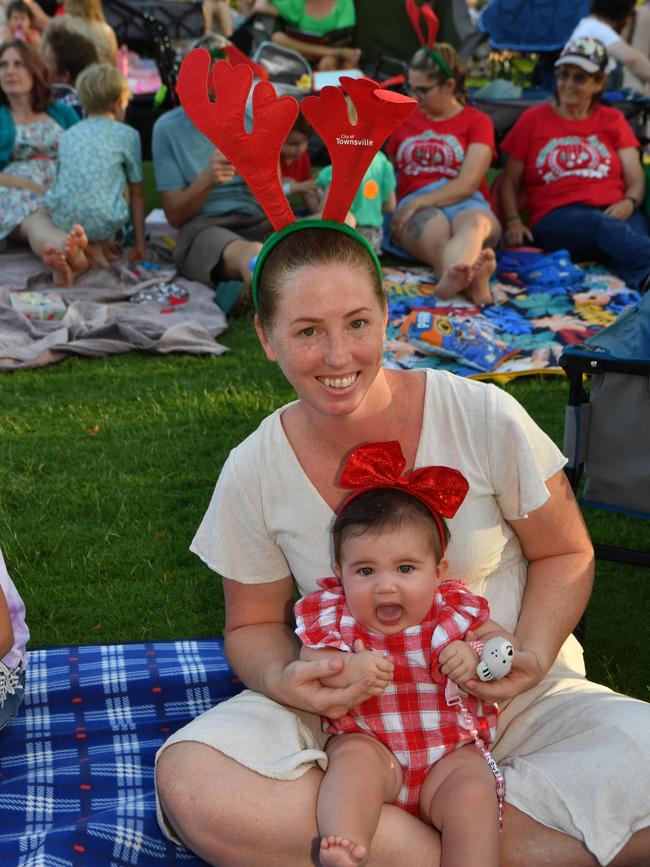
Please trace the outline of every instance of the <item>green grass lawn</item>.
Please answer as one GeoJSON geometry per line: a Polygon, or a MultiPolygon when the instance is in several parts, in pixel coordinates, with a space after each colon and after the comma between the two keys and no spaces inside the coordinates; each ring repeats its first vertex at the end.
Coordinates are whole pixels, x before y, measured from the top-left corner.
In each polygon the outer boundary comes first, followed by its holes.
{"type": "MultiPolygon", "coordinates": [[[[235,319],[220,340],[232,350],[222,357],[124,355],[95,360],[74,358],[41,370],[5,373],[0,376],[0,546],[26,603],[33,647],[75,643],[116,642],[219,635],[224,627],[220,580],[187,549],[209,501],[219,470],[230,449],[256,427],[264,416],[294,396],[275,366],[265,361],[249,319],[235,319]]],[[[596,587],[588,610],[586,651],[589,674],[595,679],[640,697],[648,698],[647,633],[649,570],[598,562],[596,587]]],[[[561,442],[567,385],[561,376],[517,379],[507,387],[557,443],[561,442]]],[[[650,549],[649,524],[597,513],[584,513],[596,540],[650,549]]],[[[145,165],[150,208],[158,204],[152,189],[150,164],[145,165]]]]}

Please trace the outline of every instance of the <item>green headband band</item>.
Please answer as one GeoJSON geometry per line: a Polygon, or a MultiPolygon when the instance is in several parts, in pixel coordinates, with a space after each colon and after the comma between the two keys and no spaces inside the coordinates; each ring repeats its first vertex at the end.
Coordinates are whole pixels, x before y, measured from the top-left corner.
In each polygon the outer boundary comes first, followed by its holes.
{"type": "Polygon", "coordinates": [[[452,78],[454,77],[450,69],[438,51],[423,45],[425,53],[431,57],[439,68],[447,78],[452,78]]]}
{"type": "Polygon", "coordinates": [[[368,252],[377,270],[380,282],[384,281],[380,262],[372,246],[364,236],[349,225],[330,220],[308,218],[291,223],[269,237],[263,246],[256,260],[252,281],[252,297],[255,310],[259,312],[259,299],[258,294],[260,277],[265,262],[269,254],[283,238],[295,232],[305,229],[331,229],[347,235],[352,238],[368,252]]]}

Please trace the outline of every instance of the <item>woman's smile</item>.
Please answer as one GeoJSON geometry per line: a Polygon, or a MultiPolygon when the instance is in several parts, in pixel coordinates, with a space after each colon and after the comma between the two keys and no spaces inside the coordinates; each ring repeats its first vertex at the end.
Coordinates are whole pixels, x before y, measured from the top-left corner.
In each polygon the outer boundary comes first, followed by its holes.
{"type": "Polygon", "coordinates": [[[333,376],[317,376],[316,379],[328,388],[331,388],[340,391],[349,388],[354,385],[359,375],[358,370],[357,372],[343,376],[331,377],[333,376]]]}

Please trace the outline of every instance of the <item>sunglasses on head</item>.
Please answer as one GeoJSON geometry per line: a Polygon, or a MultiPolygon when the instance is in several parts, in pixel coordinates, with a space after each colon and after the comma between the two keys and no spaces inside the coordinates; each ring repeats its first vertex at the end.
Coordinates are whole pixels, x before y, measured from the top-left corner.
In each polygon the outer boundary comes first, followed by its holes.
{"type": "Polygon", "coordinates": [[[555,71],[555,79],[559,81],[572,81],[576,84],[581,85],[586,83],[591,77],[587,72],[579,72],[573,73],[565,69],[561,68],[555,71]]]}

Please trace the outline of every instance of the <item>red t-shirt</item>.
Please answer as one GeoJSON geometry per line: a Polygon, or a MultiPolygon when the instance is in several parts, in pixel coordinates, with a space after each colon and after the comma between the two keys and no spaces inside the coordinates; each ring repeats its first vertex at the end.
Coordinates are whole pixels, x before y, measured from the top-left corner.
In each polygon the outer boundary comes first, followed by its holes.
{"type": "MultiPolygon", "coordinates": [[[[435,181],[456,178],[460,172],[469,146],[475,143],[487,144],[495,154],[494,127],[489,116],[469,106],[465,106],[462,111],[453,117],[443,120],[433,121],[425,116],[419,109],[413,112],[405,122],[389,139],[386,146],[386,152],[393,160],[398,173],[397,194],[398,200],[435,181]]],[[[487,183],[485,178],[479,190],[489,199],[487,183]]]]}
{"type": "Polygon", "coordinates": [[[282,180],[293,180],[300,182],[310,179],[311,175],[311,166],[308,152],[304,151],[295,161],[290,164],[285,163],[281,157],[280,164],[280,171],[282,180]]]}
{"type": "Polygon", "coordinates": [[[569,120],[558,115],[550,103],[544,103],[524,111],[501,144],[502,149],[511,156],[524,164],[523,184],[526,192],[530,227],[555,208],[577,203],[605,207],[622,199],[625,194],[625,185],[618,151],[622,148],[638,147],[639,143],[624,116],[619,110],[599,105],[589,117],[579,120],[569,120]]]}

